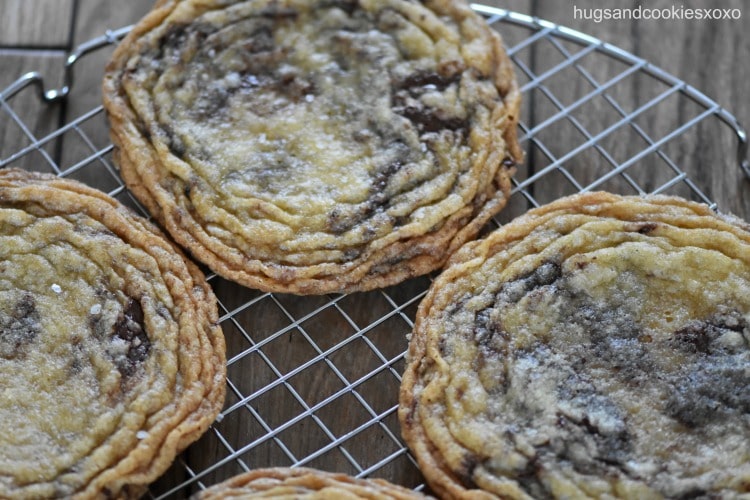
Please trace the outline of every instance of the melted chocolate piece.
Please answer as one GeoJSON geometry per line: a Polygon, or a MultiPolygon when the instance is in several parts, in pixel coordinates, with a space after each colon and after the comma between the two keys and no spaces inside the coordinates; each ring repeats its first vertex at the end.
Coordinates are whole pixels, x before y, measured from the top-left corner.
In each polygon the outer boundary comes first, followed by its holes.
{"type": "Polygon", "coordinates": [[[272,52],[276,46],[273,37],[273,31],[271,25],[261,25],[245,40],[242,43],[242,48],[249,54],[256,54],[272,52]]]}
{"type": "Polygon", "coordinates": [[[259,11],[258,15],[262,17],[275,20],[286,19],[295,19],[299,16],[299,12],[293,8],[289,7],[282,7],[278,5],[272,4],[267,7],[259,11]]]}
{"type": "Polygon", "coordinates": [[[474,340],[479,347],[484,351],[488,351],[488,354],[507,356],[507,343],[509,339],[509,334],[503,329],[501,324],[492,318],[491,309],[486,309],[476,314],[474,325],[474,340]]]}
{"type": "Polygon", "coordinates": [[[557,281],[562,275],[562,270],[560,264],[553,262],[547,262],[527,274],[520,276],[515,280],[504,283],[497,295],[497,302],[502,303],[516,303],[530,292],[538,288],[551,285],[557,281]]]}
{"type": "Polygon", "coordinates": [[[724,420],[733,413],[750,414],[750,375],[746,369],[746,362],[735,356],[724,359],[709,356],[692,363],[684,369],[680,377],[674,382],[666,407],[666,414],[688,427],[693,428],[724,420]]]}
{"type": "MultiPolygon", "coordinates": [[[[308,85],[280,77],[271,79],[267,76],[275,73],[284,54],[276,45],[273,38],[273,24],[281,19],[293,18],[299,15],[293,10],[277,8],[269,8],[259,13],[252,31],[236,50],[237,56],[242,62],[244,69],[239,72],[240,84],[228,85],[222,80],[226,71],[216,65],[215,54],[227,50],[222,41],[211,36],[217,28],[209,24],[181,25],[172,25],[162,38],[162,52],[154,56],[154,60],[168,66],[181,58],[180,50],[184,49],[185,44],[190,43],[199,47],[192,63],[201,66],[204,72],[212,76],[212,83],[198,93],[189,111],[195,120],[202,121],[213,119],[223,119],[231,96],[238,92],[247,92],[259,87],[266,87],[270,84],[274,90],[296,101],[311,91],[308,85]]],[[[161,123],[161,127],[166,137],[166,143],[171,153],[183,160],[187,149],[182,139],[173,132],[168,125],[161,123]]],[[[263,110],[257,108],[256,112],[263,115],[263,110]]]]}
{"type": "MultiPolygon", "coordinates": [[[[223,86],[213,84],[207,89],[199,94],[197,99],[191,108],[191,114],[199,120],[208,120],[220,116],[226,109],[232,92],[223,86]]],[[[182,148],[184,151],[184,144],[182,148]]]]}
{"type": "Polygon", "coordinates": [[[25,348],[36,339],[41,331],[40,319],[35,300],[31,294],[25,292],[10,311],[0,311],[0,357],[7,359],[12,359],[22,355],[25,348]]]}
{"type": "Polygon", "coordinates": [[[331,232],[335,234],[341,234],[345,232],[350,228],[352,224],[346,219],[342,217],[343,215],[339,209],[333,209],[328,215],[327,220],[327,224],[331,232]]]}
{"type": "Polygon", "coordinates": [[[167,28],[159,41],[155,46],[157,51],[155,54],[152,52],[154,59],[162,59],[169,53],[179,51],[183,48],[190,37],[197,37],[198,42],[200,42],[216,29],[212,25],[205,23],[196,23],[188,24],[182,23],[180,24],[172,24],[167,28]]]}
{"type": "Polygon", "coordinates": [[[565,437],[552,445],[556,455],[570,462],[574,469],[584,474],[605,474],[610,467],[614,467],[626,476],[630,474],[625,468],[625,464],[631,459],[632,449],[632,440],[619,409],[606,397],[595,394],[582,394],[583,398],[577,396],[574,401],[583,405],[584,410],[583,417],[578,419],[568,415],[559,415],[558,425],[566,430],[565,437]],[[603,425],[592,420],[592,414],[609,423],[603,425]],[[581,454],[580,449],[587,449],[587,454],[581,454]],[[611,425],[612,420],[619,425],[611,425]]]}
{"type": "Polygon", "coordinates": [[[277,79],[274,88],[278,93],[286,97],[292,102],[299,103],[309,95],[314,95],[316,90],[314,82],[297,73],[292,73],[284,75],[277,79]]]}
{"type": "Polygon", "coordinates": [[[423,133],[436,132],[443,130],[456,130],[468,128],[468,119],[448,116],[444,110],[436,109],[424,105],[419,98],[427,91],[443,91],[450,86],[456,84],[460,78],[460,73],[445,76],[435,72],[422,71],[410,75],[402,81],[395,84],[392,99],[392,107],[394,111],[414,123],[418,130],[423,133]]]}
{"type": "Polygon", "coordinates": [[[588,303],[584,297],[576,307],[570,318],[570,323],[579,325],[588,332],[594,359],[605,361],[611,369],[619,374],[622,380],[629,381],[636,381],[641,377],[650,372],[649,367],[651,363],[649,351],[640,339],[642,331],[633,319],[630,314],[624,313],[616,308],[610,309],[594,303],[588,303]]]}
{"type": "Polygon", "coordinates": [[[396,160],[378,170],[372,182],[371,194],[368,200],[371,205],[376,208],[386,203],[387,199],[386,191],[391,177],[403,168],[403,164],[401,160],[396,160]]]}
{"type": "Polygon", "coordinates": [[[455,472],[465,487],[469,489],[474,489],[478,487],[476,483],[473,479],[473,474],[475,469],[481,462],[478,456],[471,454],[466,454],[463,458],[459,467],[455,472]]]}
{"type": "Polygon", "coordinates": [[[402,108],[395,107],[394,110],[415,124],[420,132],[438,132],[442,130],[447,130],[456,131],[466,128],[468,124],[468,120],[460,118],[445,116],[440,110],[436,110],[423,106],[406,106],[402,108]]]}
{"type": "Polygon", "coordinates": [[[187,151],[187,149],[184,143],[180,137],[176,135],[171,135],[167,143],[170,151],[173,155],[180,159],[184,159],[187,151]]]}
{"type": "Polygon", "coordinates": [[[674,333],[671,342],[676,349],[693,355],[690,360],[675,377],[665,410],[666,414],[688,427],[699,427],[715,421],[720,421],[735,413],[750,414],[750,374],[746,369],[747,364],[742,355],[749,349],[747,336],[748,324],[743,315],[736,311],[727,314],[718,314],[709,320],[692,322],[674,333]],[[727,344],[720,341],[724,336],[734,334],[741,338],[739,345],[727,344]]]}
{"type": "Polygon", "coordinates": [[[681,329],[675,332],[672,338],[673,345],[678,349],[692,353],[712,354],[718,349],[725,349],[721,345],[715,342],[721,335],[730,332],[739,333],[743,340],[744,347],[748,349],[748,339],[744,333],[750,326],[744,316],[738,312],[734,312],[724,315],[718,315],[708,320],[700,321],[693,321],[681,329]]]}
{"type": "Polygon", "coordinates": [[[696,321],[689,324],[675,333],[672,339],[672,343],[679,349],[687,352],[708,354],[712,340],[717,337],[718,330],[715,325],[707,322],[700,322],[696,321]]]}
{"type": "Polygon", "coordinates": [[[700,488],[695,488],[676,497],[675,496],[676,500],[719,500],[724,497],[717,493],[710,493],[700,488]]]}
{"type": "Polygon", "coordinates": [[[138,117],[136,120],[135,124],[139,132],[144,138],[147,142],[151,142],[152,135],[150,130],[142,118],[138,117]]]}
{"type": "Polygon", "coordinates": [[[129,377],[133,375],[141,364],[146,360],[150,351],[151,345],[143,324],[144,316],[142,308],[140,304],[137,300],[130,299],[125,308],[118,318],[114,326],[114,330],[112,338],[112,343],[118,343],[122,341],[128,343],[127,351],[124,355],[120,353],[113,356],[118,369],[124,377],[129,377]]]}
{"type": "Polygon", "coordinates": [[[170,125],[163,123],[159,123],[159,126],[156,130],[159,137],[169,149],[171,154],[180,159],[184,160],[187,150],[187,148],[183,141],[170,125]]]}
{"type": "Polygon", "coordinates": [[[542,467],[540,463],[540,454],[538,449],[534,456],[528,461],[523,469],[517,473],[516,479],[520,487],[528,494],[538,500],[550,500],[554,498],[545,484],[540,479],[540,471],[542,467]]]}
{"type": "Polygon", "coordinates": [[[328,214],[327,224],[331,232],[335,234],[341,234],[360,224],[375,213],[386,209],[391,199],[387,191],[388,184],[391,177],[403,168],[402,162],[397,160],[381,168],[376,172],[372,181],[372,185],[369,196],[365,203],[361,203],[345,214],[340,209],[334,209],[328,214]]]}
{"type": "Polygon", "coordinates": [[[399,90],[404,89],[408,90],[413,95],[421,94],[425,90],[444,90],[449,86],[459,81],[461,74],[457,73],[450,75],[442,75],[433,71],[418,71],[408,76],[401,81],[396,83],[394,87],[399,90]]]}

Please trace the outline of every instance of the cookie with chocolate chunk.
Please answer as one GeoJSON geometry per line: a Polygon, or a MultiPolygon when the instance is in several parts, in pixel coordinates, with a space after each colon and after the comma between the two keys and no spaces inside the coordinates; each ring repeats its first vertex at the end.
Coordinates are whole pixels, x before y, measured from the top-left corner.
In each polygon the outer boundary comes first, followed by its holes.
{"type": "Polygon", "coordinates": [[[216,301],[202,274],[151,224],[106,195],[74,181],[16,170],[0,170],[0,425],[0,498],[120,498],[137,496],[171,464],[176,455],[206,430],[222,408],[225,389],[225,346],[218,322],[216,301]]]}
{"type": "Polygon", "coordinates": [[[274,468],[253,470],[236,476],[194,495],[193,500],[218,500],[226,498],[247,499],[252,498],[319,499],[331,498],[371,500],[417,500],[430,498],[420,493],[393,484],[381,479],[361,479],[338,473],[331,473],[309,468],[280,468],[274,468]]]}
{"type": "Polygon", "coordinates": [[[750,224],[713,212],[705,205],[667,196],[625,197],[601,192],[572,196],[535,209],[490,234],[486,239],[468,243],[455,254],[419,306],[400,396],[399,415],[404,435],[431,487],[443,497],[566,498],[744,498],[750,491],[750,224]]]}
{"type": "Polygon", "coordinates": [[[117,164],[127,185],[178,243],[220,275],[255,289],[306,294],[358,291],[387,286],[440,267],[451,252],[476,235],[482,226],[506,204],[514,165],[522,156],[516,137],[520,95],[510,62],[495,31],[462,0],[260,0],[234,1],[162,0],[124,39],[107,67],[103,88],[117,164]]]}

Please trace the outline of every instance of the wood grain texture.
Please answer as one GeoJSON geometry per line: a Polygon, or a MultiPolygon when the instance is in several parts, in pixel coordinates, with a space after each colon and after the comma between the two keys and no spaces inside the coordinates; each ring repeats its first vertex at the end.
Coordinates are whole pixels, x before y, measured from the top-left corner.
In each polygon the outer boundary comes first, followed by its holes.
{"type": "MultiPolygon", "coordinates": [[[[221,461],[226,462],[201,478],[202,484],[212,484],[251,467],[285,466],[312,455],[305,465],[355,474],[375,466],[374,475],[411,487],[421,482],[413,462],[393,444],[399,430],[393,409],[410,326],[420,294],[430,283],[425,277],[386,290],[341,297],[269,296],[214,277],[210,281],[220,301],[228,350],[230,387],[225,407],[232,410],[180,458],[195,473],[221,461]],[[379,422],[372,422],[373,415],[388,414],[379,422]],[[381,467],[377,461],[392,454],[381,467]]],[[[522,121],[529,127],[555,119],[534,137],[540,144],[527,141],[527,163],[519,168],[518,181],[543,170],[560,157],[670,90],[668,86],[638,72],[598,92],[630,66],[595,52],[575,59],[583,47],[570,43],[553,44],[546,40],[521,47],[530,30],[503,24],[502,34],[517,63],[520,84],[525,86],[567,60],[576,59],[524,95],[522,121]],[[582,95],[597,94],[568,110],[582,95]]],[[[551,20],[627,50],[700,90],[733,113],[745,124],[750,124],[750,12],[746,0],[717,0],[716,7],[741,9],[742,20],[698,21],[595,21],[574,18],[574,5],[582,9],[635,7],[639,2],[611,0],[487,0],[480,2],[551,20]]],[[[675,176],[665,156],[722,208],[750,220],[750,183],[738,168],[735,157],[737,140],[729,128],[713,118],[686,132],[684,141],[673,141],[627,170],[634,184],[646,190],[656,189],[675,176]]],[[[542,203],[587,185],[702,110],[678,91],[568,160],[533,186],[533,196],[542,203]]],[[[152,5],[152,0],[117,2],[106,0],[78,0],[73,34],[58,32],[74,0],[0,0],[5,12],[13,5],[17,12],[1,20],[0,43],[18,46],[44,46],[71,41],[77,44],[139,20],[152,5]],[[45,2],[55,5],[36,12],[32,6],[45,2]]],[[[29,88],[8,103],[39,136],[100,106],[101,73],[112,48],[105,48],[82,59],[75,67],[75,88],[63,106],[42,106],[29,88]]],[[[96,157],[71,176],[109,190],[118,187],[109,155],[95,155],[108,147],[107,124],[101,112],[47,147],[63,169],[96,157]]],[[[62,54],[27,51],[0,52],[0,89],[25,71],[37,69],[59,83],[62,73],[62,54]]],[[[0,159],[28,144],[28,140],[0,109],[0,159]]],[[[154,493],[164,492],[188,477],[186,468],[178,463],[154,487],[154,493]]],[[[525,211],[529,203],[517,194],[500,217],[501,222],[525,211]]],[[[625,192],[637,190],[620,177],[600,187],[625,192]]],[[[45,159],[33,152],[20,166],[32,168],[45,159]]],[[[681,194],[690,189],[681,181],[667,191],[681,194]]],[[[649,7],[671,8],[669,0],[654,0],[649,7]]],[[[684,7],[704,7],[702,0],[683,0],[684,7]]]]}
{"type": "Polygon", "coordinates": [[[0,0],[0,46],[27,47],[66,48],[69,42],[73,14],[74,0],[0,0]]]}
{"type": "MultiPolygon", "coordinates": [[[[11,99],[0,104],[0,160],[5,160],[49,134],[61,125],[61,105],[50,105],[40,102],[36,89],[28,87],[20,91],[11,99]]],[[[47,83],[53,86],[61,84],[64,54],[60,52],[30,53],[24,50],[0,50],[0,90],[5,88],[24,74],[35,71],[45,76],[47,83]]],[[[39,171],[53,172],[52,166],[59,153],[59,141],[55,139],[48,142],[38,150],[31,150],[13,162],[11,166],[39,171]]]]}
{"type": "MultiPolygon", "coordinates": [[[[73,167],[79,168],[71,177],[86,183],[97,183],[100,188],[108,191],[116,188],[118,183],[112,173],[115,167],[111,160],[111,155],[97,155],[109,145],[109,135],[104,112],[84,122],[81,127],[84,135],[73,133],[63,135],[60,165],[63,170],[73,167]]],[[[130,0],[126,3],[97,0],[78,0],[77,13],[74,24],[73,42],[74,46],[104,35],[107,30],[115,30],[135,23],[153,6],[154,0],[130,0]]],[[[114,46],[108,46],[87,55],[78,61],[74,68],[74,83],[73,92],[65,107],[65,121],[70,122],[75,120],[101,105],[101,77],[103,69],[114,50],[114,46]]]]}
{"type": "MultiPolygon", "coordinates": [[[[560,2],[536,1],[525,10],[521,7],[515,10],[584,32],[632,53],[699,90],[735,115],[746,128],[750,122],[750,36],[750,9],[744,0],[722,0],[711,3],[710,8],[737,9],[741,14],[741,19],[699,20],[651,20],[641,19],[600,21],[575,18],[574,7],[590,11],[594,9],[635,8],[643,3],[635,1],[620,2],[616,1],[577,0],[560,2]]],[[[736,159],[737,139],[732,132],[711,119],[685,134],[690,139],[664,148],[672,160],[723,210],[750,217],[750,199],[747,195],[750,183],[738,167],[736,159]]],[[[679,122],[689,121],[698,111],[687,99],[673,98],[640,118],[650,129],[665,131],[679,122]]],[[[617,88],[617,98],[645,102],[666,89],[649,78],[636,78],[617,88]]],[[[600,99],[594,99],[582,111],[587,128],[596,131],[614,120],[612,106],[600,99]]],[[[546,145],[554,149],[570,150],[570,144],[580,143],[580,133],[567,125],[542,138],[546,145]]],[[[646,161],[639,175],[646,186],[657,186],[665,174],[663,161],[653,158],[646,161]]],[[[645,145],[641,138],[632,132],[613,135],[603,146],[615,155],[631,147],[632,143],[645,145]]],[[[706,3],[699,0],[688,0],[677,3],[670,0],[656,0],[648,3],[648,8],[669,9],[673,6],[687,8],[707,8],[706,3]]],[[[536,120],[550,113],[550,103],[536,93],[526,105],[534,109],[536,120]]],[[[572,82],[557,82],[555,88],[556,93],[575,95],[583,84],[579,77],[572,82]]],[[[611,75],[617,64],[599,57],[595,71],[611,75]]],[[[551,63],[552,55],[537,52],[535,62],[540,69],[551,63]]],[[[595,167],[586,167],[581,177],[595,177],[599,170],[595,167]]],[[[562,182],[550,182],[556,186],[549,197],[559,196],[562,182]]],[[[506,5],[500,0],[486,0],[487,4],[498,6],[506,5]]],[[[544,163],[546,159],[533,154],[532,159],[544,163]]],[[[597,158],[599,169],[604,168],[597,158]]]]}

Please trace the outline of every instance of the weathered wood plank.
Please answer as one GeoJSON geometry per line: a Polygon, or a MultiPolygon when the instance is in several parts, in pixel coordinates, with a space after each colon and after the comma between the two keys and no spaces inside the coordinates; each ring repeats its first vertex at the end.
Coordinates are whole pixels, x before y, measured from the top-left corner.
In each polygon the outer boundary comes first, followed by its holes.
{"type": "Polygon", "coordinates": [[[64,48],[68,45],[74,4],[74,0],[0,0],[0,46],[27,47],[64,48]]]}
{"type": "MultiPolygon", "coordinates": [[[[49,105],[41,101],[35,87],[26,87],[0,104],[0,160],[6,160],[58,128],[61,110],[59,105],[49,105]]],[[[31,57],[27,51],[0,51],[0,89],[4,89],[23,75],[29,72],[36,71],[42,75],[50,89],[61,83],[64,58],[63,53],[46,52],[31,57]]],[[[53,167],[49,160],[55,161],[58,147],[57,139],[44,144],[40,150],[33,149],[8,166],[48,172],[53,171],[53,167]]]]}
{"type": "MultiPolygon", "coordinates": [[[[98,155],[109,146],[108,130],[104,113],[100,113],[80,123],[79,131],[71,131],[62,137],[61,166],[65,169],[74,167],[78,170],[70,176],[106,191],[117,189],[118,181],[111,173],[114,168],[109,154],[98,155]]],[[[142,17],[153,5],[153,0],[132,0],[128,2],[103,2],[99,0],[79,0],[73,38],[74,46],[104,35],[108,29],[114,30],[132,24],[142,17]]],[[[65,119],[67,123],[76,120],[101,104],[101,81],[104,68],[114,49],[113,45],[88,54],[76,63],[74,69],[74,85],[65,109],[65,119]]]]}
{"type": "MultiPolygon", "coordinates": [[[[600,21],[575,18],[572,4],[567,2],[537,2],[536,15],[590,34],[633,53],[698,89],[732,112],[746,125],[750,120],[750,67],[736,62],[745,60],[750,52],[750,38],[742,34],[750,32],[750,17],[743,11],[743,0],[724,0],[711,6],[726,9],[738,9],[744,16],[737,20],[618,20],[600,21]]],[[[750,198],[742,194],[749,186],[736,162],[736,136],[712,117],[684,135],[684,140],[672,142],[663,148],[664,153],[722,208],[747,217],[750,212],[750,198]]],[[[690,121],[703,109],[678,93],[634,121],[656,136],[666,134],[680,124],[690,121]]],[[[640,104],[666,90],[665,86],[649,78],[632,78],[615,89],[616,99],[640,104]]],[[[668,164],[653,154],[634,170],[634,176],[647,188],[656,187],[673,175],[668,164]]],[[[610,105],[600,98],[587,105],[587,126],[595,130],[605,127],[617,114],[610,105]]],[[[602,145],[616,154],[633,148],[644,148],[648,145],[628,126],[602,145]]],[[[569,127],[554,130],[554,137],[545,138],[545,145],[561,149],[569,149],[580,141],[579,134],[569,127]]],[[[580,0],[575,5],[581,9],[610,8],[623,6],[615,2],[597,2],[593,0],[580,0]]],[[[661,0],[648,5],[652,8],[671,9],[673,2],[661,0]]],[[[705,8],[705,3],[694,0],[683,2],[685,8],[705,8]]],[[[535,100],[536,118],[542,118],[544,105],[535,100]]],[[[555,85],[555,92],[565,94],[569,90],[563,85],[555,85]]],[[[589,178],[598,175],[599,171],[587,166],[589,178]]],[[[680,189],[669,190],[678,194],[688,191],[684,186],[680,189]]],[[[546,63],[543,53],[537,60],[540,65],[546,63]]],[[[588,158],[601,167],[601,160],[588,158]]],[[[552,190],[550,197],[561,194],[552,190]]],[[[603,65],[604,73],[609,73],[609,68],[603,65]]]]}

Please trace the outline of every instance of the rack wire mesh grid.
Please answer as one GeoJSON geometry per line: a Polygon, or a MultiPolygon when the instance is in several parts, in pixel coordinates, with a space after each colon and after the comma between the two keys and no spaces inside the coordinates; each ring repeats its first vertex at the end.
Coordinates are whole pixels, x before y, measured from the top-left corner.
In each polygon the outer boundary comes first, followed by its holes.
{"type": "MultiPolygon", "coordinates": [[[[408,337],[418,303],[431,283],[429,275],[383,290],[357,294],[308,297],[256,292],[209,274],[209,280],[218,298],[228,351],[227,401],[219,419],[199,441],[187,449],[149,492],[153,498],[180,497],[249,469],[270,466],[310,466],[354,475],[380,477],[417,489],[424,488],[415,462],[401,440],[397,416],[397,397],[408,337]]],[[[473,5],[502,34],[517,71],[524,98],[524,112],[519,132],[528,159],[515,176],[510,205],[492,222],[497,226],[532,207],[573,192],[601,189],[627,194],[664,192],[714,204],[679,166],[700,134],[728,135],[738,149],[717,160],[717,168],[743,168],[749,174],[746,134],[733,116],[706,96],[641,59],[591,37],[538,19],[482,5],[473,5]]],[[[112,159],[104,113],[96,90],[74,88],[74,72],[85,70],[100,72],[113,46],[129,29],[124,27],[79,46],[68,58],[57,90],[46,90],[43,76],[35,72],[23,76],[0,93],[0,166],[46,171],[80,180],[103,190],[146,215],[122,183],[112,159]]]]}

